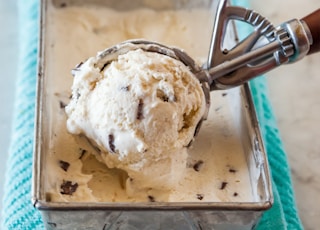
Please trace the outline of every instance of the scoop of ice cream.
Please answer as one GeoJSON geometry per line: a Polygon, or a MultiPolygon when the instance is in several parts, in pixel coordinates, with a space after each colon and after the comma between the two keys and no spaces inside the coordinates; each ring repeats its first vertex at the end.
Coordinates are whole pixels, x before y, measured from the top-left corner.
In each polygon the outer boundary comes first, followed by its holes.
{"type": "Polygon", "coordinates": [[[189,69],[181,62],[168,56],[153,52],[149,52],[137,49],[118,56],[118,58],[98,69],[97,65],[98,57],[90,58],[74,70],[74,81],[72,87],[72,99],[66,108],[67,118],[67,130],[73,134],[84,135],[97,149],[97,158],[111,168],[115,167],[127,171],[132,183],[138,178],[147,186],[157,185],[158,179],[178,178],[179,167],[185,167],[187,154],[185,150],[193,138],[196,127],[202,117],[205,110],[205,98],[199,81],[189,69]]]}

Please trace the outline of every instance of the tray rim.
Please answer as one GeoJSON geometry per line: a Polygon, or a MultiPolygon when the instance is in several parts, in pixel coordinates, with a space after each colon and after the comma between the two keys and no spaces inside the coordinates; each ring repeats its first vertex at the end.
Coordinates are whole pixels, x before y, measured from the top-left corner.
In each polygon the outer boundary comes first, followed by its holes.
{"type": "Polygon", "coordinates": [[[216,210],[229,211],[264,211],[270,209],[274,202],[269,165],[258,119],[249,84],[247,83],[241,86],[245,92],[245,96],[249,111],[252,125],[259,143],[259,148],[262,154],[263,162],[261,171],[264,171],[265,181],[264,179],[266,196],[264,201],[250,202],[164,202],[119,202],[115,203],[111,202],[53,202],[41,200],[41,180],[42,162],[43,158],[41,152],[41,138],[44,128],[42,124],[43,116],[42,106],[43,104],[43,97],[45,94],[45,90],[43,86],[45,81],[44,73],[45,69],[45,37],[46,31],[45,22],[46,24],[45,16],[48,5],[48,1],[41,1],[40,8],[40,12],[39,25],[40,27],[38,49],[38,64],[36,102],[35,125],[34,135],[35,139],[34,143],[33,160],[31,201],[34,207],[40,210],[47,211],[69,211],[74,210],[78,211],[99,210],[107,210],[138,211],[147,210],[162,211],[169,210],[167,211],[181,210],[185,211],[192,210],[208,210],[212,211],[216,210]]]}

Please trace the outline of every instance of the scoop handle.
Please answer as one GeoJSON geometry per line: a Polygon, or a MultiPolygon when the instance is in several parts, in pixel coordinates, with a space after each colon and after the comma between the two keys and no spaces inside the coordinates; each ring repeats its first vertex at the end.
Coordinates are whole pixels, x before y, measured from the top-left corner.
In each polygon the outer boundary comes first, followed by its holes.
{"type": "Polygon", "coordinates": [[[320,8],[312,13],[306,16],[301,19],[302,20],[307,24],[310,30],[312,36],[313,42],[313,43],[310,47],[308,54],[309,55],[320,51],[320,8]]]}

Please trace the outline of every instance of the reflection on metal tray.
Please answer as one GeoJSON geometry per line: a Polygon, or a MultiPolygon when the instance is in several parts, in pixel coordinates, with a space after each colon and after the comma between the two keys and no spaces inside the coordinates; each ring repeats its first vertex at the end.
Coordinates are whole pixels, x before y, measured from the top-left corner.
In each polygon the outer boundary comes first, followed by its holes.
{"type": "MultiPolygon", "coordinates": [[[[222,138],[232,135],[239,140],[238,147],[242,150],[231,156],[242,155],[246,165],[246,170],[248,178],[248,189],[251,198],[237,197],[242,191],[228,191],[220,188],[212,189],[212,193],[222,194],[229,192],[235,196],[225,200],[170,202],[113,202],[73,201],[57,202],[52,199],[54,195],[48,192],[54,183],[54,177],[59,175],[51,175],[50,171],[53,167],[50,160],[57,150],[67,153],[74,151],[74,138],[64,138],[65,128],[65,115],[63,110],[64,106],[69,100],[72,77],[68,77],[71,68],[80,61],[94,55],[97,51],[127,39],[135,38],[143,33],[142,23],[138,33],[132,29],[126,32],[126,37],[113,35],[114,39],[106,36],[102,30],[109,30],[112,23],[106,26],[93,19],[89,22],[84,20],[89,15],[83,15],[75,20],[84,29],[89,28],[90,33],[81,35],[58,26],[57,16],[67,24],[68,17],[63,13],[66,8],[74,6],[95,9],[106,7],[127,12],[133,9],[148,8],[165,13],[169,9],[176,11],[198,8],[208,12],[212,17],[206,26],[201,23],[201,19],[194,18],[188,19],[194,21],[197,31],[193,31],[193,36],[187,36],[180,40],[175,38],[177,31],[160,30],[161,26],[165,24],[165,20],[158,22],[149,17],[149,23],[143,24],[154,29],[152,34],[143,34],[146,39],[152,40],[154,35],[162,32],[167,35],[159,42],[180,47],[187,51],[200,62],[204,62],[208,51],[216,1],[204,0],[195,2],[183,0],[169,1],[101,1],[97,0],[87,1],[68,1],[49,0],[42,1],[41,14],[40,59],[39,68],[36,125],[33,184],[33,198],[34,206],[41,212],[45,226],[49,229],[252,229],[255,225],[264,211],[271,207],[273,199],[266,155],[262,141],[258,122],[256,117],[249,86],[245,85],[228,91],[216,91],[211,93],[212,105],[210,109],[211,116],[216,122],[214,126],[222,132],[222,138]],[[56,48],[61,46],[69,48],[64,52],[58,52],[56,48]],[[224,107],[227,115],[221,116],[224,107]],[[81,45],[86,47],[85,51],[81,49],[81,45]],[[88,40],[96,42],[91,44],[88,40]]],[[[229,139],[215,139],[214,135],[207,137],[211,144],[218,145],[220,140],[224,140],[223,146],[231,145],[229,139]]],[[[192,151],[197,155],[197,145],[203,141],[200,133],[192,151]]],[[[125,23],[114,20],[115,28],[125,29],[125,23]]],[[[217,161],[223,158],[223,153],[214,153],[217,161]]],[[[230,43],[234,42],[234,32],[230,31],[230,43]]],[[[202,127],[201,132],[214,132],[208,128],[202,127]]],[[[216,164],[211,167],[221,167],[216,164]]]]}

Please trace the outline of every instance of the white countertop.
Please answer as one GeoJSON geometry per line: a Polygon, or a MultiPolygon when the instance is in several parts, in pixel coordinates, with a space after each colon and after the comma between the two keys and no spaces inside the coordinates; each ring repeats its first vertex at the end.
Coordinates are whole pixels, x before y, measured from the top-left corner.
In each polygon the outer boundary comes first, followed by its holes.
{"type": "MultiPolygon", "coordinates": [[[[282,67],[268,74],[267,73],[270,91],[270,97],[274,107],[284,145],[292,168],[292,174],[300,215],[306,230],[319,229],[320,223],[320,139],[320,54],[315,54],[295,64],[282,67]]],[[[14,95],[14,88],[16,76],[17,50],[18,39],[17,36],[17,10],[15,5],[15,1],[0,0],[0,19],[2,23],[2,32],[0,36],[0,67],[1,71],[0,82],[0,97],[2,103],[0,117],[0,156],[3,163],[7,157],[9,145],[12,119],[14,95]]],[[[281,22],[295,17],[300,18],[315,9],[320,7],[320,1],[316,0],[300,1],[302,0],[282,0],[256,1],[252,0],[252,8],[261,13],[268,18],[276,25],[281,22]]],[[[3,187],[4,173],[4,162],[0,168],[0,188],[3,187]]],[[[0,189],[0,197],[2,197],[2,190],[0,189]]],[[[0,210],[3,208],[0,202],[0,210]]]]}
{"type": "MultiPolygon", "coordinates": [[[[320,140],[320,52],[307,57],[299,62],[279,68],[267,74],[271,101],[273,105],[284,146],[291,166],[291,170],[299,213],[306,230],[311,230],[319,229],[320,221],[320,140]]],[[[252,6],[256,11],[261,13],[276,25],[284,21],[294,18],[302,18],[316,9],[320,8],[320,1],[316,0],[300,1],[302,0],[268,0],[262,6],[261,1],[252,1],[252,6]]]]}
{"type": "MultiPolygon", "coordinates": [[[[18,53],[18,46],[17,48],[18,40],[17,15],[16,2],[15,0],[11,1],[4,0],[0,0],[0,22],[2,22],[1,34],[0,35],[0,71],[1,69],[0,78],[0,99],[1,103],[0,122],[0,158],[2,163],[0,167],[0,197],[2,201],[5,167],[5,163],[7,158],[11,134],[11,127],[13,110],[14,92],[14,88],[15,84],[18,53]]],[[[0,202],[0,210],[2,210],[2,202],[0,202]]]]}

